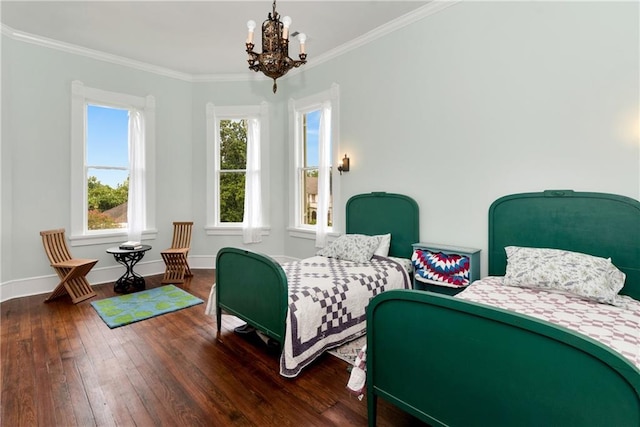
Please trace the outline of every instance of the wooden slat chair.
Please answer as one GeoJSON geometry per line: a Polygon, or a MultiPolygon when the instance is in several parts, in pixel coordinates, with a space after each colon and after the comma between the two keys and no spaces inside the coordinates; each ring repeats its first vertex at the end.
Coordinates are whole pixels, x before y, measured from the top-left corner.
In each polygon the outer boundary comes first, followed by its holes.
{"type": "Polygon", "coordinates": [[[161,251],[161,255],[165,263],[166,267],[165,273],[162,282],[164,284],[169,283],[173,284],[185,282],[185,277],[189,277],[193,275],[190,269],[187,259],[190,248],[191,236],[192,232],[193,222],[173,222],[173,238],[171,248],[161,251]]]}
{"type": "Polygon", "coordinates": [[[95,259],[87,259],[73,258],[70,253],[65,238],[65,229],[56,229],[39,232],[42,238],[45,251],[49,259],[51,267],[56,271],[60,281],[53,291],[45,301],[48,302],[58,297],[69,294],[74,304],[95,296],[96,294],[85,277],[93,267],[99,261],[95,259]]]}

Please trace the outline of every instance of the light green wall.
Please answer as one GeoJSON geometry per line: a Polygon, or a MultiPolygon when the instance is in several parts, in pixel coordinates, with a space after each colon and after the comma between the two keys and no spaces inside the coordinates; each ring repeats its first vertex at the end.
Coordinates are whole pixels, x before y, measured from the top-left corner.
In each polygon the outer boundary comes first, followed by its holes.
{"type": "MultiPolygon", "coordinates": [[[[40,230],[65,227],[70,230],[70,107],[71,81],[79,80],[89,87],[141,96],[152,95],[156,97],[157,207],[157,226],[170,225],[172,218],[191,217],[193,195],[190,190],[192,184],[191,165],[192,161],[191,84],[129,68],[12,40],[4,36],[2,45],[3,101],[3,155],[6,146],[10,154],[2,156],[3,168],[3,184],[8,181],[11,188],[10,194],[2,195],[3,223],[2,231],[3,245],[2,281],[51,274],[39,235],[40,230]]],[[[114,265],[114,259],[105,253],[106,245],[73,247],[74,256],[100,259],[100,266],[114,265]]],[[[171,230],[160,229],[154,250],[170,246],[171,230]]]]}
{"type": "MultiPolygon", "coordinates": [[[[351,159],[351,172],[342,176],[342,198],[373,190],[404,193],[416,198],[421,209],[421,238],[426,241],[487,249],[487,212],[491,202],[502,195],[556,188],[617,193],[640,200],[639,5],[635,2],[462,2],[294,78],[288,84],[304,86],[301,95],[323,89],[335,81],[341,85],[341,145],[351,159]]],[[[287,248],[297,247],[298,242],[288,239],[287,248]]]]}
{"type": "MultiPolygon", "coordinates": [[[[155,95],[157,108],[157,223],[159,234],[149,258],[159,260],[159,250],[170,245],[170,221],[191,218],[196,222],[192,256],[213,256],[222,245],[241,246],[241,238],[205,236],[205,104],[240,105],[270,102],[269,190],[271,233],[257,251],[305,257],[314,253],[313,241],[293,238],[286,233],[288,186],[287,100],[327,90],[333,82],[340,86],[341,149],[351,157],[351,171],[340,176],[342,200],[360,192],[385,191],[404,193],[416,198],[421,209],[421,236],[424,241],[487,248],[487,210],[491,201],[506,194],[556,188],[615,193],[640,199],[639,88],[640,64],[639,5],[635,2],[462,2],[339,57],[280,80],[278,94],[272,95],[269,81],[190,83],[29,44],[2,37],[2,270],[0,282],[51,274],[41,246],[38,230],[69,225],[69,129],[70,81],[81,80],[88,86],[142,96],[155,95]]],[[[101,259],[100,266],[113,265],[102,246],[74,247],[74,255],[101,259]]]]}

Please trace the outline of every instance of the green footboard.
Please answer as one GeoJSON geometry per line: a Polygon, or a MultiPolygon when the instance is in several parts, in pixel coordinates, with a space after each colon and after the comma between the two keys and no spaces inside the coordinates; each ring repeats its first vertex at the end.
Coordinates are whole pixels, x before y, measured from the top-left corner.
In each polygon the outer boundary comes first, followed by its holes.
{"type": "Polygon", "coordinates": [[[370,425],[376,425],[376,398],[380,396],[433,426],[640,426],[640,371],[629,362],[603,345],[559,327],[510,312],[435,294],[409,290],[394,290],[380,294],[371,301],[367,311],[367,393],[370,425]]]}
{"type": "Polygon", "coordinates": [[[283,344],[285,330],[288,296],[287,279],[281,266],[269,256],[247,250],[235,248],[223,248],[218,252],[216,260],[216,308],[218,335],[220,334],[222,311],[240,318],[272,338],[283,344]]]}

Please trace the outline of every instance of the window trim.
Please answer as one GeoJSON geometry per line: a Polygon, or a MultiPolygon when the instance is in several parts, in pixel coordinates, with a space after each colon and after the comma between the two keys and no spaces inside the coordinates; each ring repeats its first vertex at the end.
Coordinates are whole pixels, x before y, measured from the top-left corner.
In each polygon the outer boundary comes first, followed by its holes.
{"type": "Polygon", "coordinates": [[[155,98],[151,95],[143,97],[103,90],[84,86],[81,81],[76,80],[71,83],[71,191],[70,195],[71,203],[70,223],[71,230],[69,237],[72,246],[79,246],[120,242],[127,237],[128,233],[127,229],[86,231],[87,217],[87,180],[85,176],[86,162],[86,104],[94,104],[126,109],[136,108],[144,111],[145,119],[145,124],[146,210],[146,227],[143,233],[143,240],[154,239],[157,233],[155,211],[156,192],[155,155],[155,98]]]}
{"type": "Polygon", "coordinates": [[[219,181],[217,177],[220,170],[220,153],[218,120],[233,119],[244,119],[254,118],[260,121],[261,184],[262,198],[262,235],[268,235],[270,228],[269,214],[270,210],[268,189],[269,177],[269,114],[267,102],[263,101],[260,105],[238,106],[217,106],[210,102],[206,103],[206,154],[207,158],[206,181],[206,224],[205,228],[207,235],[237,235],[242,236],[242,223],[219,223],[219,181]]]}
{"type": "MultiPolygon", "coordinates": [[[[290,171],[292,177],[289,181],[289,224],[287,229],[291,237],[310,239],[315,239],[316,225],[299,224],[299,220],[302,216],[300,210],[302,206],[299,171],[303,156],[299,139],[302,134],[302,114],[322,108],[323,103],[331,102],[331,139],[332,165],[340,164],[341,159],[340,152],[342,151],[340,139],[339,118],[339,85],[335,83],[327,90],[299,99],[290,98],[288,107],[290,124],[289,128],[290,164],[290,171]]],[[[340,180],[336,174],[332,180],[333,206],[333,224],[328,234],[332,236],[337,235],[337,230],[343,229],[344,219],[344,209],[338,209],[342,204],[340,180]]]]}

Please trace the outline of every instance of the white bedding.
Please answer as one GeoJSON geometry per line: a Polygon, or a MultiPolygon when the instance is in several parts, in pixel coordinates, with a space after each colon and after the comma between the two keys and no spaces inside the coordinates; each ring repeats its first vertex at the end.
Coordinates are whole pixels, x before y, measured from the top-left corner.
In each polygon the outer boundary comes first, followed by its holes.
{"type": "MultiPolygon", "coordinates": [[[[455,297],[508,310],[527,315],[562,326],[587,336],[607,346],[620,354],[640,369],[640,302],[628,296],[617,296],[616,306],[594,302],[576,296],[536,289],[506,286],[502,284],[503,277],[492,276],[476,281],[455,297]]],[[[362,399],[365,389],[366,371],[366,344],[354,364],[347,387],[362,399]]]]}
{"type": "Polygon", "coordinates": [[[617,306],[594,302],[572,295],[535,289],[506,286],[502,284],[502,277],[487,277],[474,283],[455,297],[505,309],[524,314],[562,326],[597,340],[619,353],[640,369],[640,302],[626,296],[617,296],[617,306]]]}

